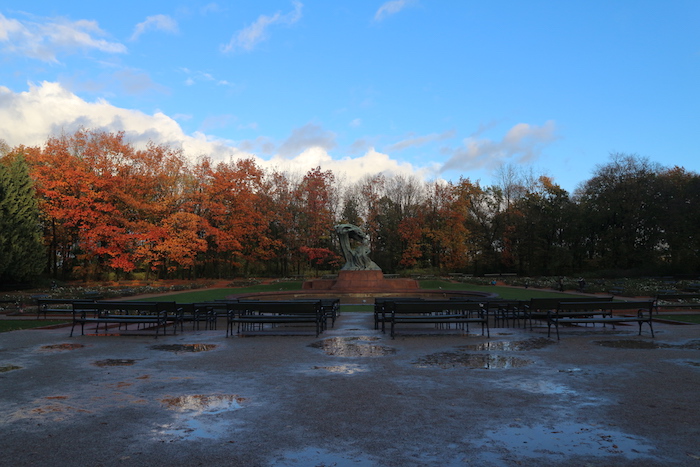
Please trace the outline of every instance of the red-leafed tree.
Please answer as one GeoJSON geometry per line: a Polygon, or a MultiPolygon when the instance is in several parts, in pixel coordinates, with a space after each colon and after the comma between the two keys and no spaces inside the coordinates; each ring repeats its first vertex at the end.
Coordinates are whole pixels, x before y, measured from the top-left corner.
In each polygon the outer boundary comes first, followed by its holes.
{"type": "MultiPolygon", "coordinates": [[[[57,138],[50,138],[43,149],[32,148],[27,151],[45,219],[45,236],[50,249],[49,267],[56,274],[67,276],[74,273],[86,278],[94,277],[102,273],[106,267],[112,267],[111,259],[119,258],[123,251],[119,243],[124,233],[124,222],[112,196],[115,189],[114,174],[110,166],[108,154],[98,154],[96,142],[91,140],[103,138],[104,134],[92,135],[82,130],[74,135],[57,138]]],[[[105,145],[104,151],[117,151],[129,148],[120,146],[110,139],[105,145]]]]}

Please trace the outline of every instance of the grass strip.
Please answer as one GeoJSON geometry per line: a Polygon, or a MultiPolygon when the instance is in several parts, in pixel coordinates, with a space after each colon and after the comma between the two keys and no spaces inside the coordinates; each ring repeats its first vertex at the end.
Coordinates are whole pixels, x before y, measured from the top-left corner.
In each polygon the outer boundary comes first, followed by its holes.
{"type": "MultiPolygon", "coordinates": [[[[270,284],[236,288],[229,288],[209,289],[177,293],[172,293],[141,299],[147,301],[174,301],[182,303],[204,302],[225,299],[233,295],[248,293],[258,293],[282,291],[302,291],[302,281],[289,281],[270,284]]],[[[439,280],[426,280],[418,282],[421,290],[452,290],[484,292],[497,294],[501,299],[512,300],[528,300],[532,298],[564,298],[581,297],[581,295],[539,290],[498,286],[479,285],[467,283],[462,283],[439,280]]]]}
{"type": "Polygon", "coordinates": [[[233,295],[249,293],[271,292],[282,291],[293,291],[302,289],[302,282],[298,281],[289,281],[270,284],[236,288],[229,288],[209,289],[171,294],[154,297],[145,298],[144,301],[175,301],[179,303],[186,303],[205,302],[225,299],[233,295]]]}
{"type": "Polygon", "coordinates": [[[465,283],[460,283],[438,280],[424,280],[419,282],[420,289],[436,290],[456,290],[495,293],[502,299],[509,300],[528,300],[532,298],[561,298],[584,297],[581,295],[530,289],[496,286],[488,286],[465,283]]]}
{"type": "Polygon", "coordinates": [[[663,314],[658,315],[654,315],[662,319],[666,320],[683,322],[695,324],[700,324],[700,314],[669,314],[671,315],[663,314]]]}
{"type": "Polygon", "coordinates": [[[50,326],[62,324],[66,324],[66,321],[54,320],[4,320],[0,320],[0,332],[6,332],[18,330],[31,329],[33,328],[50,326]]]}

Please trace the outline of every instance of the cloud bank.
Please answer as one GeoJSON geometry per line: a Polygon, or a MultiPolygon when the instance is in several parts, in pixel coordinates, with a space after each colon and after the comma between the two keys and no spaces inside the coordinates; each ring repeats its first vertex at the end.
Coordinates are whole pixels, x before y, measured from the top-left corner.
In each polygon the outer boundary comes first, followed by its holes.
{"type": "Polygon", "coordinates": [[[453,170],[471,170],[483,168],[493,169],[507,162],[524,163],[531,162],[538,158],[544,148],[557,139],[555,122],[551,120],[540,126],[523,123],[519,123],[512,127],[499,142],[490,139],[473,136],[463,140],[463,146],[450,151],[452,155],[442,167],[442,172],[453,170]]]}
{"type": "MultiPolygon", "coordinates": [[[[409,163],[399,161],[371,148],[358,157],[333,158],[328,151],[336,147],[335,134],[323,129],[320,125],[310,123],[292,131],[291,135],[277,146],[277,153],[266,160],[244,149],[245,144],[236,146],[234,142],[197,132],[188,136],[173,118],[159,112],[149,115],[139,111],[119,108],[102,99],[89,103],[56,83],[43,82],[38,85],[31,85],[26,92],[16,93],[5,87],[0,86],[0,121],[8,122],[0,127],[0,140],[4,140],[11,148],[19,145],[32,146],[42,146],[49,137],[72,133],[82,128],[113,132],[124,131],[127,141],[140,149],[150,142],[183,150],[184,155],[194,162],[201,156],[207,156],[216,162],[242,158],[253,158],[261,168],[282,170],[297,173],[304,173],[317,166],[343,175],[350,183],[368,175],[383,173],[388,175],[401,174],[428,177],[437,172],[437,166],[416,167],[409,163]]],[[[268,141],[266,146],[271,149],[275,146],[268,141]]]]}

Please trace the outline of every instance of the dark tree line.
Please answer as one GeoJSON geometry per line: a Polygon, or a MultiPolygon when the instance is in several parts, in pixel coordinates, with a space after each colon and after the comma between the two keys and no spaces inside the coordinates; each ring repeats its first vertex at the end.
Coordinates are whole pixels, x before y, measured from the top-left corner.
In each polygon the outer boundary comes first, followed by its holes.
{"type": "Polygon", "coordinates": [[[45,260],[40,224],[40,213],[32,180],[29,174],[29,169],[24,159],[20,157],[3,157],[0,161],[0,282],[7,284],[19,283],[30,280],[44,270],[45,260]]]}
{"type": "Polygon", "coordinates": [[[359,225],[370,235],[373,260],[386,272],[481,273],[513,272],[529,276],[569,274],[615,270],[638,274],[700,274],[700,176],[679,167],[666,168],[634,155],[615,154],[571,195],[551,179],[506,166],[499,173],[498,182],[488,187],[464,177],[457,182],[425,181],[405,176],[368,176],[354,183],[341,183],[335,173],[315,167],[303,175],[263,170],[250,159],[215,164],[205,156],[193,164],[179,151],[157,144],[138,150],[123,140],[125,135],[83,130],[73,135],[50,138],[43,147],[5,148],[0,164],[0,269],[2,279],[23,280],[42,272],[55,278],[185,277],[231,277],[239,275],[290,275],[336,271],[343,263],[332,226],[342,222],[359,225]]]}

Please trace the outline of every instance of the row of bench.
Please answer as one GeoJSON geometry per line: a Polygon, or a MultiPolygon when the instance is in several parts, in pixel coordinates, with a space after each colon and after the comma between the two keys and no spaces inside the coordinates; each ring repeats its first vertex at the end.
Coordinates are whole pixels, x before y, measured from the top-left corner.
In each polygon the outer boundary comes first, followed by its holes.
{"type": "Polygon", "coordinates": [[[552,326],[556,329],[557,339],[560,339],[559,330],[560,325],[600,324],[613,326],[624,323],[636,323],[639,327],[639,336],[642,332],[642,325],[646,323],[649,327],[652,337],[654,337],[653,324],[654,300],[634,301],[625,301],[613,300],[613,297],[569,297],[565,298],[534,298],[527,301],[505,301],[494,304],[496,320],[505,323],[522,324],[532,329],[534,320],[545,321],[548,327],[548,337],[551,337],[552,326]]]}
{"type": "MultiPolygon", "coordinates": [[[[98,333],[100,326],[118,325],[119,329],[134,324],[141,328],[154,330],[155,337],[169,325],[173,325],[173,332],[184,329],[185,323],[191,322],[194,329],[199,329],[202,323],[207,329],[215,329],[220,318],[226,318],[226,335],[262,329],[265,325],[294,324],[314,325],[317,337],[326,327],[329,319],[333,326],[338,310],[338,300],[293,300],[281,301],[231,300],[197,303],[39,299],[37,317],[51,313],[70,313],[73,319],[71,337],[76,326],[80,326],[83,335],[85,325],[94,324],[98,333]]],[[[638,323],[640,336],[643,324],[647,323],[653,338],[652,313],[660,307],[657,301],[613,301],[611,297],[573,298],[543,298],[526,301],[506,300],[426,300],[414,298],[398,299],[376,299],[374,315],[376,329],[380,326],[383,332],[389,327],[392,338],[396,335],[396,328],[409,324],[429,323],[441,327],[453,327],[468,331],[470,324],[481,325],[482,335],[490,336],[489,317],[493,317],[497,326],[533,326],[533,319],[547,322],[549,337],[553,326],[559,339],[559,325],[638,323]]]]}
{"type": "Polygon", "coordinates": [[[532,299],[528,301],[504,300],[425,300],[416,298],[396,299],[376,299],[374,308],[375,328],[385,332],[388,324],[392,338],[395,337],[397,325],[427,323],[439,326],[451,326],[468,331],[469,324],[481,324],[483,334],[489,335],[489,316],[493,316],[497,325],[506,325],[515,324],[532,327],[533,320],[546,321],[548,328],[548,338],[554,326],[558,340],[560,325],[600,324],[613,326],[624,323],[636,323],[639,327],[639,336],[642,332],[642,325],[646,323],[654,338],[653,321],[654,301],[613,301],[612,297],[588,298],[554,298],[532,299]]]}
{"type": "Polygon", "coordinates": [[[654,302],[654,306],[657,313],[662,309],[681,309],[685,308],[692,309],[700,309],[700,293],[665,293],[656,295],[654,302]]]}
{"type": "Polygon", "coordinates": [[[83,336],[86,325],[94,324],[96,334],[103,324],[105,334],[109,325],[118,325],[118,329],[128,329],[128,325],[135,325],[140,329],[153,330],[156,337],[171,324],[174,332],[178,329],[183,330],[185,323],[191,322],[194,329],[200,329],[200,324],[204,324],[206,329],[215,329],[220,318],[225,318],[227,322],[227,336],[232,334],[235,326],[238,333],[255,329],[262,329],[265,325],[294,324],[311,324],[315,326],[317,336],[326,328],[329,319],[332,327],[339,312],[339,299],[271,301],[245,300],[224,300],[211,302],[191,303],[134,301],[105,301],[58,299],[44,299],[37,299],[37,318],[51,314],[72,315],[71,337],[76,326],[80,326],[83,336]]]}

